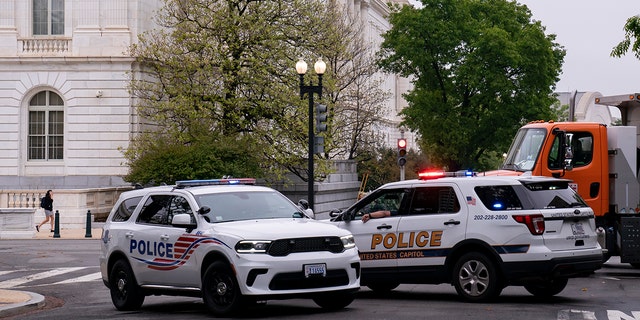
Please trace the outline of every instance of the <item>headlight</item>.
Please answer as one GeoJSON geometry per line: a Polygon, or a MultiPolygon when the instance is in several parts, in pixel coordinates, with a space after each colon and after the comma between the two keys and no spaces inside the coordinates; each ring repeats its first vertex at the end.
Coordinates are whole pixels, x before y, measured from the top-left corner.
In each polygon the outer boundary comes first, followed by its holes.
{"type": "Polygon", "coordinates": [[[353,235],[349,235],[347,236],[343,236],[340,238],[342,242],[343,246],[345,250],[348,249],[354,248],[356,245],[355,246],[355,241],[353,235]]]}
{"type": "Polygon", "coordinates": [[[271,241],[239,241],[235,247],[235,248],[238,253],[266,253],[271,243],[271,241]]]}

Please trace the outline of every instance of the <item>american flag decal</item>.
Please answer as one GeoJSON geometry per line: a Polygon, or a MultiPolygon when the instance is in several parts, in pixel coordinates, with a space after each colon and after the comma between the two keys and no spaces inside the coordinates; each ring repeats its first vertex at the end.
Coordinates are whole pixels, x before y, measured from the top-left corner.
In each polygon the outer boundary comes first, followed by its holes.
{"type": "Polygon", "coordinates": [[[466,199],[467,200],[467,204],[472,205],[476,205],[476,200],[475,198],[471,196],[467,196],[466,199]]]}

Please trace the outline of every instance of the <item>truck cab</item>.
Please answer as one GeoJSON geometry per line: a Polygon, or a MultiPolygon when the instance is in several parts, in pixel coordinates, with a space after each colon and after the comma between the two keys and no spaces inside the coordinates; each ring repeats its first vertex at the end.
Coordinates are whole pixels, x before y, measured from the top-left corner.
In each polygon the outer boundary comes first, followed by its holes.
{"type": "Polygon", "coordinates": [[[513,141],[500,170],[485,173],[489,175],[520,175],[526,172],[536,176],[549,176],[573,180],[572,186],[595,212],[597,229],[604,235],[602,246],[605,250],[605,257],[618,254],[623,262],[628,262],[640,269],[640,207],[640,188],[638,180],[638,133],[637,129],[640,124],[640,94],[630,94],[595,98],[594,104],[619,107],[622,117],[621,127],[592,122],[568,122],[540,121],[532,122],[520,128],[513,141]]]}

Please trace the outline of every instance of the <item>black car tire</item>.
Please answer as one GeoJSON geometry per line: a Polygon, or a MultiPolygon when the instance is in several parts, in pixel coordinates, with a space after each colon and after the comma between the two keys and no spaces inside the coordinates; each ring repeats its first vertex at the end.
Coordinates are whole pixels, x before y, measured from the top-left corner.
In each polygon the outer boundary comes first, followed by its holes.
{"type": "Polygon", "coordinates": [[[230,267],[225,263],[218,261],[210,265],[207,269],[203,277],[202,283],[203,299],[205,304],[211,313],[216,316],[228,316],[233,314],[238,311],[245,301],[241,292],[237,281],[230,267]]]}
{"type": "Polygon", "coordinates": [[[550,297],[555,295],[563,291],[566,286],[568,282],[568,278],[557,278],[552,280],[542,281],[538,281],[535,283],[528,284],[524,286],[526,290],[532,294],[537,297],[550,297]]]}
{"type": "Polygon", "coordinates": [[[114,305],[118,310],[124,311],[139,310],[143,303],[145,296],[142,290],[138,285],[134,274],[128,262],[122,258],[116,261],[111,269],[109,279],[109,285],[111,298],[114,305]]]}
{"type": "Polygon", "coordinates": [[[352,293],[326,293],[320,295],[313,298],[313,300],[316,304],[324,309],[329,310],[338,310],[343,308],[347,306],[353,302],[356,296],[352,293]]]}
{"type": "Polygon", "coordinates": [[[494,263],[484,255],[480,253],[472,252],[463,255],[457,262],[454,267],[452,280],[457,293],[466,300],[472,302],[479,302],[492,300],[499,295],[502,290],[499,277],[494,263]]]}

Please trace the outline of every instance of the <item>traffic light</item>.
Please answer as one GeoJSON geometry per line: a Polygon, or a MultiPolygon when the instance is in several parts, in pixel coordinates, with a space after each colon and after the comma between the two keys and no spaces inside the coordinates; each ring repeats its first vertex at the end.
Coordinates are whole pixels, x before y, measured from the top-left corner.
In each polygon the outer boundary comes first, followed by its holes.
{"type": "Polygon", "coordinates": [[[320,104],[316,104],[316,132],[323,132],[327,131],[327,123],[326,125],[327,117],[327,105],[320,104]]]}
{"type": "Polygon", "coordinates": [[[315,136],[314,139],[314,154],[320,154],[324,153],[324,137],[320,136],[315,136]]]}
{"type": "Polygon", "coordinates": [[[398,159],[397,161],[399,166],[403,167],[406,163],[407,143],[406,139],[402,138],[401,138],[397,140],[398,154],[398,159]]]}

